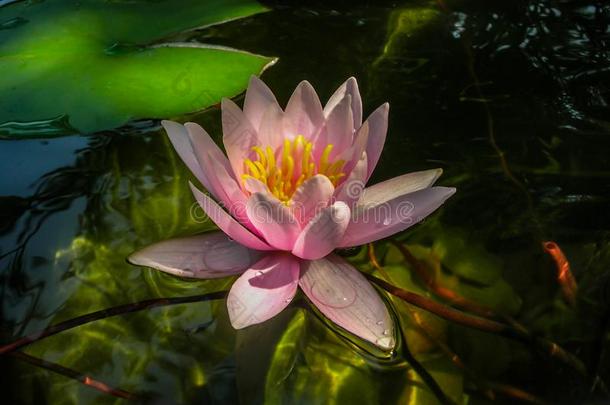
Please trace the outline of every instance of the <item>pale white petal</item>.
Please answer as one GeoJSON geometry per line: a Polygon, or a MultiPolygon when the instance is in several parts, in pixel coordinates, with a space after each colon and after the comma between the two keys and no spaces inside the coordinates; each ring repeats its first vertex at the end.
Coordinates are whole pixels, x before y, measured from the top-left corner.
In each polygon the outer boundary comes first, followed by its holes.
{"type": "Polygon", "coordinates": [[[129,256],[128,261],[132,264],[154,268],[177,276],[206,279],[224,277],[242,273],[260,259],[262,253],[247,248],[230,239],[222,232],[212,232],[188,237],[178,238],[162,241],[146,247],[129,256]]]}
{"type": "Polygon", "coordinates": [[[231,324],[235,329],[239,329],[266,321],[280,312],[290,303],[296,292],[298,284],[300,269],[298,260],[289,254],[281,253],[273,253],[266,256],[255,264],[236,280],[231,289],[227,298],[227,306],[231,324]]]}
{"type": "Polygon", "coordinates": [[[371,204],[365,205],[358,203],[356,207],[352,212],[352,218],[339,247],[349,247],[361,245],[381,239],[402,231],[421,221],[438,208],[455,192],[455,188],[439,187],[432,187],[410,193],[385,201],[379,201],[371,198],[371,204]]]}
{"type": "Polygon", "coordinates": [[[351,95],[351,109],[353,113],[353,117],[354,127],[357,128],[362,124],[362,103],[356,79],[354,77],[350,77],[341,85],[329,99],[324,108],[324,114],[327,118],[336,105],[347,95],[351,95]]]}
{"type": "Polygon", "coordinates": [[[331,253],[340,242],[347,227],[350,221],[350,208],[344,203],[339,201],[324,209],[309,222],[295,241],[292,253],[301,258],[309,260],[313,260],[321,258],[331,253]]]}
{"type": "Polygon", "coordinates": [[[377,292],[362,274],[338,256],[331,255],[323,259],[303,262],[299,284],[302,290],[322,314],[339,326],[357,336],[372,343],[385,350],[393,350],[395,343],[395,336],[394,323],[386,306],[377,292]]]}
{"type": "Polygon", "coordinates": [[[300,226],[287,206],[283,204],[272,195],[268,193],[254,193],[249,197],[246,207],[247,214],[251,222],[265,239],[268,244],[278,249],[290,251],[300,231],[300,226]]]}

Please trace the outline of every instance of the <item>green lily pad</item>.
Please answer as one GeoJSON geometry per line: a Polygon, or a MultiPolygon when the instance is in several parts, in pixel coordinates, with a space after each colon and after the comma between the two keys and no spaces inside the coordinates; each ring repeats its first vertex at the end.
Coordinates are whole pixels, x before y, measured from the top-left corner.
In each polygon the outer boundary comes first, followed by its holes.
{"type": "Polygon", "coordinates": [[[0,137],[54,136],[77,132],[89,132],[121,126],[132,119],[169,117],[202,109],[219,102],[222,97],[234,96],[245,89],[250,75],[262,72],[274,59],[228,48],[194,43],[157,43],[168,35],[215,24],[265,11],[261,5],[249,0],[209,1],[193,0],[130,1],[72,0],[53,0],[44,2],[19,2],[0,8],[0,91],[3,96],[0,100],[0,137]],[[52,125],[53,131],[41,131],[40,123],[52,125]],[[33,131],[27,131],[23,122],[34,122],[33,131]],[[58,120],[63,123],[58,131],[58,120]]]}

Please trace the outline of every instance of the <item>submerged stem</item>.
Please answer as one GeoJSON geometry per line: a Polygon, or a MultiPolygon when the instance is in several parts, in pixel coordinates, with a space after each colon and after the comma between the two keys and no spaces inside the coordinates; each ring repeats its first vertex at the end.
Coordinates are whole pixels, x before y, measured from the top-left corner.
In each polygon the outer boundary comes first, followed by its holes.
{"type": "Polygon", "coordinates": [[[10,353],[22,347],[47,337],[88,323],[118,315],[135,312],[150,308],[205,301],[223,298],[227,295],[227,291],[219,291],[206,294],[181,297],[160,298],[150,299],[128,304],[121,305],[93,312],[67,320],[51,326],[39,332],[36,332],[20,338],[6,345],[0,346],[0,355],[10,353]]]}
{"type": "Polygon", "coordinates": [[[32,356],[22,352],[12,352],[9,355],[33,365],[56,373],[79,382],[85,385],[101,392],[107,394],[120,398],[131,400],[136,400],[141,398],[137,395],[119,388],[114,388],[101,381],[94,379],[88,375],[49,361],[32,356]]]}
{"type": "MultiPolygon", "coordinates": [[[[421,334],[434,343],[449,359],[453,364],[464,372],[473,382],[479,391],[487,398],[491,400],[495,399],[497,393],[507,397],[525,402],[541,405],[548,405],[546,401],[522,389],[508,385],[489,381],[481,377],[475,372],[466,366],[458,354],[452,351],[446,343],[434,337],[433,335],[415,313],[411,306],[407,305],[406,307],[409,318],[413,324],[421,334]]],[[[376,256],[372,242],[369,246],[369,259],[374,268],[382,274],[388,281],[392,282],[392,279],[380,264],[376,256]]],[[[408,343],[405,341],[406,355],[412,355],[408,350],[408,343]]]]}
{"type": "Polygon", "coordinates": [[[406,360],[413,369],[420,377],[424,381],[427,386],[432,392],[440,403],[444,405],[455,405],[454,401],[453,401],[447,396],[434,378],[426,369],[413,355],[409,349],[407,344],[405,341],[404,348],[404,352],[406,360]]]}
{"type": "Polygon", "coordinates": [[[587,376],[587,371],[582,361],[553,342],[539,337],[534,336],[522,326],[517,327],[501,322],[466,313],[447,306],[412,292],[400,288],[390,284],[383,280],[369,274],[364,274],[369,280],[391,294],[409,303],[434,314],[449,321],[468,327],[487,332],[497,334],[516,341],[533,344],[550,356],[554,357],[575,369],[580,375],[587,376]]]}

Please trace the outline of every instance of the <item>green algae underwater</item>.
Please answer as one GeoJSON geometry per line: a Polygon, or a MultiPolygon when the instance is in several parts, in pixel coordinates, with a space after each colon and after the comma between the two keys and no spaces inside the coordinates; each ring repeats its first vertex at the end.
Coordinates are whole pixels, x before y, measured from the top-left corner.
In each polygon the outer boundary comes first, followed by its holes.
{"type": "Polygon", "coordinates": [[[610,7],[597,1],[536,1],[488,2],[471,0],[374,2],[131,1],[46,1],[0,2],[0,244],[1,345],[94,312],[124,306],[118,311],[30,343],[0,358],[4,402],[14,404],[162,403],[335,404],[488,404],[521,403],[598,404],[609,400],[608,324],[610,320],[610,199],[608,52],[610,7]],[[220,97],[233,97],[239,105],[250,74],[260,74],[284,105],[298,81],[309,80],[325,100],[349,75],[358,78],[366,115],[387,100],[391,106],[388,139],[371,184],[411,171],[443,167],[442,185],[456,186],[459,192],[426,221],[388,240],[339,253],[363,272],[446,308],[453,307],[527,331],[526,338],[470,327],[417,307],[379,288],[400,330],[394,353],[380,353],[330,324],[300,294],[284,312],[265,323],[235,332],[229,323],[224,297],[233,279],[187,280],[128,264],[125,259],[132,251],[160,240],[216,229],[196,206],[187,184],[194,179],[159,126],[159,118],[198,122],[221,144],[220,97]],[[542,246],[553,240],[565,255],[578,288],[574,302],[567,298],[553,257],[542,246]],[[549,341],[558,345],[567,357],[549,349],[549,341]],[[192,302],[159,301],[193,296],[192,302]]]}

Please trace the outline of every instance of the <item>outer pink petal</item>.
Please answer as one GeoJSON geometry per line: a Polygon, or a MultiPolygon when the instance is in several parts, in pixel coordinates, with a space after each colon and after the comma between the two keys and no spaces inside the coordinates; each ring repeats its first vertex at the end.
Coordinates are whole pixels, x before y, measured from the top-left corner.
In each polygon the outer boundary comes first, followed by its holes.
{"type": "Polygon", "coordinates": [[[357,203],[362,206],[375,206],[384,203],[401,196],[430,187],[442,174],[442,169],[438,168],[429,170],[407,173],[376,184],[365,188],[362,197],[357,203]]]}
{"type": "Polygon", "coordinates": [[[367,119],[369,134],[366,149],[368,157],[368,178],[372,173],[377,164],[384,146],[388,127],[388,120],[389,104],[385,103],[374,111],[367,119]]]}
{"type": "Polygon", "coordinates": [[[299,261],[288,254],[276,253],[268,255],[255,264],[235,281],[228,295],[227,304],[231,324],[235,329],[239,329],[266,321],[280,312],[290,303],[296,293],[299,277],[299,261]]]}
{"type": "Polygon", "coordinates": [[[354,128],[358,128],[362,123],[362,103],[356,79],[352,76],[340,86],[330,98],[324,108],[324,114],[327,118],[330,113],[341,100],[347,95],[351,95],[351,107],[353,115],[354,128]]]}
{"type": "Polygon", "coordinates": [[[231,240],[223,232],[211,232],[189,237],[172,239],[156,243],[140,250],[129,256],[129,262],[136,265],[151,267],[177,276],[208,279],[230,276],[241,273],[261,258],[260,252],[249,249],[231,240]]]}
{"type": "MultiPolygon", "coordinates": [[[[351,171],[361,158],[363,153],[366,153],[369,135],[369,125],[366,121],[357,131],[355,135],[353,145],[342,153],[338,158],[344,160],[346,163],[343,169],[344,173],[350,173],[351,171]]],[[[368,168],[366,180],[368,180],[368,168]]],[[[368,156],[367,158],[367,168],[368,166],[368,156]]]]}
{"type": "Polygon", "coordinates": [[[421,190],[394,198],[388,201],[379,202],[374,198],[370,198],[374,203],[367,205],[358,204],[352,214],[352,220],[349,225],[340,244],[340,247],[352,247],[372,242],[390,236],[407,228],[419,222],[434,211],[455,192],[455,188],[433,187],[421,190]]]}
{"type": "Polygon", "coordinates": [[[251,222],[265,239],[268,244],[280,250],[285,250],[289,251],[292,249],[294,242],[300,231],[300,226],[289,209],[273,196],[267,193],[254,193],[249,197],[246,207],[247,214],[251,222]]]}
{"type": "Polygon", "coordinates": [[[329,319],[339,326],[355,335],[376,345],[385,350],[392,350],[395,344],[395,334],[393,321],[386,306],[379,295],[363,275],[342,259],[333,254],[326,258],[302,263],[302,274],[299,284],[301,288],[314,305],[329,319]]]}
{"type": "Polygon", "coordinates": [[[171,142],[180,157],[195,176],[203,185],[206,189],[210,190],[210,182],[199,164],[192,145],[188,131],[183,125],[172,121],[162,120],[162,125],[166,131],[171,142]]]}
{"type": "Polygon", "coordinates": [[[184,123],[184,126],[188,132],[195,155],[199,159],[200,165],[202,159],[210,155],[229,172],[231,167],[227,157],[204,129],[198,124],[191,122],[184,123]]]}
{"type": "Polygon", "coordinates": [[[270,146],[274,149],[280,146],[283,142],[283,127],[284,113],[277,104],[270,104],[268,108],[264,113],[258,132],[258,137],[260,141],[260,146],[265,147],[270,146]]]}
{"type": "Polygon", "coordinates": [[[275,105],[279,110],[280,108],[274,95],[270,89],[256,76],[251,76],[248,88],[246,92],[243,109],[244,113],[251,123],[255,130],[258,130],[262,121],[263,116],[271,105],[275,105]]]}
{"type": "Polygon", "coordinates": [[[306,225],[298,237],[291,252],[302,259],[313,260],[319,259],[331,253],[337,246],[341,240],[350,221],[350,209],[344,202],[336,202],[331,206],[324,209],[306,225]]]}
{"type": "Polygon", "coordinates": [[[196,199],[205,212],[216,225],[231,238],[237,242],[249,248],[257,250],[275,250],[245,228],[225,211],[215,202],[209,197],[197,189],[193,184],[189,182],[192,191],[196,199]]]}
{"type": "Polygon", "coordinates": [[[242,111],[231,99],[224,98],[221,103],[222,115],[223,141],[227,154],[235,175],[235,178],[240,179],[244,171],[243,164],[244,159],[248,158],[252,152],[252,147],[258,145],[259,141],[257,133],[242,111]]]}
{"type": "Polygon", "coordinates": [[[217,189],[222,190],[222,197],[216,197],[221,201],[223,206],[236,220],[250,229],[255,230],[250,222],[245,209],[247,200],[247,196],[224,166],[222,166],[214,159],[210,157],[209,164],[205,166],[210,181],[217,189]],[[208,166],[211,170],[207,170],[208,166]]]}
{"type": "Polygon", "coordinates": [[[354,209],[356,204],[362,195],[365,188],[365,184],[368,173],[367,168],[367,157],[366,152],[362,152],[361,158],[345,180],[337,189],[335,193],[335,200],[345,202],[350,209],[354,209]]]}
{"type": "Polygon", "coordinates": [[[323,175],[315,175],[301,184],[291,198],[291,208],[296,219],[301,225],[308,223],[315,215],[319,213],[321,209],[327,207],[334,192],[334,187],[328,178],[323,175]]]}
{"type": "Polygon", "coordinates": [[[353,117],[351,107],[351,97],[348,93],[333,109],[328,116],[320,134],[316,140],[316,147],[314,153],[318,158],[327,144],[334,144],[333,150],[330,156],[333,159],[351,146],[353,142],[354,130],[353,117]]]}
{"type": "Polygon", "coordinates": [[[308,139],[312,139],[317,133],[324,123],[324,118],[321,104],[317,95],[310,83],[306,81],[302,81],[297,87],[290,98],[286,107],[284,123],[284,137],[294,138],[298,135],[302,135],[308,139]]]}
{"type": "Polygon", "coordinates": [[[189,132],[190,137],[198,163],[206,175],[208,183],[207,190],[211,192],[214,197],[221,202],[224,208],[228,210],[240,222],[249,226],[249,221],[245,213],[246,196],[236,180],[228,160],[204,130],[198,124],[188,123],[185,126],[189,132]]]}

